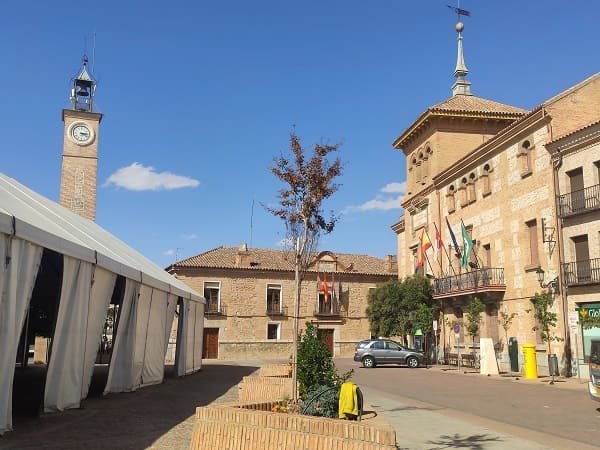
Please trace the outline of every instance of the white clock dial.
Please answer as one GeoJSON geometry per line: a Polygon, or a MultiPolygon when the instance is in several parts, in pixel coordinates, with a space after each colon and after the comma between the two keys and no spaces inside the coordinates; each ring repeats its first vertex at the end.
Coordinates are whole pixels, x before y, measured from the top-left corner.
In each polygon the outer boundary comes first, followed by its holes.
{"type": "Polygon", "coordinates": [[[94,133],[92,129],[86,124],[82,122],[76,122],[71,125],[69,131],[70,136],[75,143],[79,145],[88,145],[93,141],[94,137],[94,133]]]}

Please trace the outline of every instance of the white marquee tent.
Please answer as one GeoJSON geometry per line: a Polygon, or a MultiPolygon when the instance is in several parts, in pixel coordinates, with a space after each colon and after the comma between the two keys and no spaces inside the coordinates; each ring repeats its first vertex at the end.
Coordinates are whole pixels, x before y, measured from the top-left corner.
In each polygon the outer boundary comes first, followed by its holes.
{"type": "Polygon", "coordinates": [[[176,373],[181,376],[199,370],[201,365],[203,315],[205,300],[199,294],[93,222],[80,216],[27,188],[7,176],[0,174],[0,434],[12,429],[12,388],[19,341],[45,248],[63,256],[62,283],[50,358],[47,369],[43,410],[47,412],[79,407],[81,400],[87,396],[107,311],[118,275],[125,278],[125,290],[120,309],[119,329],[116,334],[105,393],[131,391],[143,386],[163,382],[164,360],[176,307],[180,303],[176,355],[176,373]]]}

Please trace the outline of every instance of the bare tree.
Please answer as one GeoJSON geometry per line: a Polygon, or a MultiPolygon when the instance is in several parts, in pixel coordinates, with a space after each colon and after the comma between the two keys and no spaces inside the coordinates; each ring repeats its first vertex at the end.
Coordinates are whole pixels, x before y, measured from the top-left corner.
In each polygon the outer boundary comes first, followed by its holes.
{"type": "Polygon", "coordinates": [[[314,256],[313,252],[317,247],[320,233],[328,234],[333,230],[338,219],[332,210],[326,219],[323,209],[323,201],[336,192],[340,186],[333,181],[342,173],[342,162],[337,156],[333,161],[329,161],[328,156],[339,149],[340,144],[332,145],[315,144],[312,157],[307,160],[299,139],[293,130],[290,136],[290,148],[293,155],[277,157],[269,169],[285,186],[278,193],[279,202],[278,207],[266,207],[267,210],[284,221],[287,233],[287,243],[293,252],[293,258],[295,274],[295,289],[293,323],[292,382],[292,398],[297,401],[297,370],[298,328],[301,286],[303,278],[314,256]]]}

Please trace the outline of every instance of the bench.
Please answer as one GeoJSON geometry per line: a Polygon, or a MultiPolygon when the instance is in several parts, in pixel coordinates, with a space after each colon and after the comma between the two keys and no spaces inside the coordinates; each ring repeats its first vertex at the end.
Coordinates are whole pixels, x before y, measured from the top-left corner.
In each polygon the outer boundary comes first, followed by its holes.
{"type": "Polygon", "coordinates": [[[460,366],[464,367],[479,368],[480,366],[480,359],[478,354],[466,353],[461,353],[460,355],[457,353],[446,353],[446,364],[458,366],[459,364],[459,355],[460,357],[460,366]]]}

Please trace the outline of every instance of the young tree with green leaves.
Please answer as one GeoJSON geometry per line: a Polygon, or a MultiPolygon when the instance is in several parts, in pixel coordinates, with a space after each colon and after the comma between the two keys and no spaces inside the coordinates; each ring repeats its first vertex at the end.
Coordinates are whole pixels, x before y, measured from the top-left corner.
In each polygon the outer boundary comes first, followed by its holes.
{"type": "MultiPolygon", "coordinates": [[[[530,299],[533,307],[534,318],[535,318],[537,322],[532,329],[534,331],[540,331],[540,337],[543,342],[547,343],[548,347],[548,356],[551,352],[550,344],[553,341],[561,342],[564,339],[556,335],[553,331],[556,328],[558,319],[557,314],[551,311],[554,302],[553,295],[547,291],[542,293],[536,293],[534,297],[530,299]]],[[[532,312],[530,308],[527,312],[532,312]]]]}
{"type": "Polygon", "coordinates": [[[352,371],[338,375],[335,365],[324,342],[318,337],[318,326],[307,321],[304,333],[300,332],[298,350],[298,361],[297,365],[298,371],[297,379],[298,379],[300,397],[306,398],[307,393],[314,391],[322,386],[332,386],[340,384],[346,381],[350,378],[352,371]]]}
{"type": "Polygon", "coordinates": [[[501,325],[505,332],[505,345],[508,346],[508,331],[510,328],[515,317],[517,317],[517,313],[514,312],[509,314],[507,311],[503,310],[501,311],[500,312],[500,321],[501,325]]]}
{"type": "Polygon", "coordinates": [[[472,339],[472,344],[474,348],[474,341],[475,337],[479,334],[481,322],[481,315],[485,309],[485,306],[478,297],[474,297],[471,301],[467,307],[467,323],[466,328],[468,333],[472,339]]]}
{"type": "Polygon", "coordinates": [[[309,160],[294,130],[290,136],[290,156],[281,155],[274,160],[274,165],[268,169],[285,185],[278,193],[279,203],[277,207],[265,206],[266,210],[283,220],[286,225],[288,249],[292,252],[295,275],[295,287],[293,323],[292,374],[292,398],[297,399],[298,324],[302,281],[316,250],[321,233],[329,234],[333,230],[338,219],[332,210],[327,218],[323,210],[323,203],[339,189],[340,185],[334,181],[342,172],[342,161],[337,157],[330,161],[331,155],[338,150],[341,144],[331,145],[315,144],[312,155],[309,160]]]}

